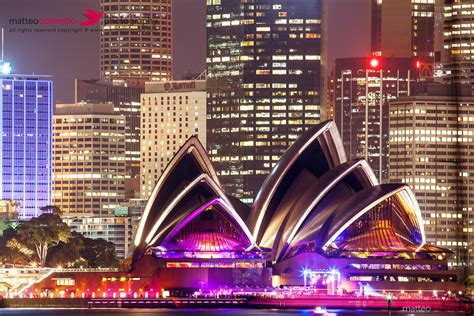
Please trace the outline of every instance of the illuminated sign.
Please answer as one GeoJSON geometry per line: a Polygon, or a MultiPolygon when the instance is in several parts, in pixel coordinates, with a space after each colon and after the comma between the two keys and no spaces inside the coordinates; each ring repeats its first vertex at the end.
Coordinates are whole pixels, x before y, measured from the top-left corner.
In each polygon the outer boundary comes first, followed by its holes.
{"type": "Polygon", "coordinates": [[[196,82],[194,81],[184,81],[180,82],[166,82],[164,85],[164,89],[167,91],[184,90],[195,89],[196,87],[196,82]]]}

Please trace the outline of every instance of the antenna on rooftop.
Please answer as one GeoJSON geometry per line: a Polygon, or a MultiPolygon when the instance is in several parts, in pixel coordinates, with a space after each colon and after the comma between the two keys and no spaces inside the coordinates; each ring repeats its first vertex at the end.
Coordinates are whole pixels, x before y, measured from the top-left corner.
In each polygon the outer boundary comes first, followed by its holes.
{"type": "Polygon", "coordinates": [[[207,72],[205,69],[203,72],[198,75],[195,79],[196,80],[206,80],[207,72]]]}
{"type": "Polygon", "coordinates": [[[1,55],[0,62],[3,62],[4,58],[4,28],[1,28],[1,55]]]}

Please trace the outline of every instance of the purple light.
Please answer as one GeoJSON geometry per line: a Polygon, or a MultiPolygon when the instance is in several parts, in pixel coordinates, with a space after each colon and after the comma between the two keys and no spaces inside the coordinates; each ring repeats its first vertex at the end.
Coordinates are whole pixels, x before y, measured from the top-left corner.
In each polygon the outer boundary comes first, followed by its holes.
{"type": "Polygon", "coordinates": [[[212,216],[221,216],[220,221],[223,223],[224,227],[206,227],[205,222],[195,222],[202,213],[207,209],[217,204],[226,209],[225,203],[219,198],[215,198],[192,212],[170,232],[156,249],[155,255],[168,257],[173,256],[218,258],[223,257],[233,257],[239,254],[229,254],[235,252],[243,252],[252,244],[242,231],[240,225],[231,219],[226,218],[224,214],[216,210],[217,214],[212,216]],[[222,231],[226,229],[230,229],[228,235],[222,231]],[[201,232],[201,224],[205,224],[204,225],[201,232]],[[191,229],[188,225],[195,225],[191,229]]]}
{"type": "Polygon", "coordinates": [[[193,212],[184,220],[172,230],[164,240],[162,244],[166,244],[184,227],[195,218],[202,212],[206,209],[210,207],[219,202],[219,201],[218,197],[205,204],[200,207],[193,212]]]}

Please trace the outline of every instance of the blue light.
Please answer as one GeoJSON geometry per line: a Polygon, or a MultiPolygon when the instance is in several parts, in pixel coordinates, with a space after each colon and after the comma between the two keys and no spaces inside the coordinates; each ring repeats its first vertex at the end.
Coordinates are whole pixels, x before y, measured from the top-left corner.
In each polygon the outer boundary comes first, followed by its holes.
{"type": "Polygon", "coordinates": [[[3,75],[7,75],[11,73],[12,69],[11,64],[6,62],[2,64],[1,68],[1,72],[3,75]]]}
{"type": "Polygon", "coordinates": [[[302,267],[301,274],[304,278],[305,277],[309,276],[312,271],[312,270],[305,267],[303,269],[302,267]]]}

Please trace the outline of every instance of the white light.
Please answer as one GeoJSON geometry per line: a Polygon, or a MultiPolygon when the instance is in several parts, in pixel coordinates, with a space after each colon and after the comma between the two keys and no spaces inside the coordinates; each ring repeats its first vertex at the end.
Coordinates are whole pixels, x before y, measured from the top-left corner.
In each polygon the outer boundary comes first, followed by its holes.
{"type": "Polygon", "coordinates": [[[12,69],[10,63],[3,63],[1,67],[1,72],[3,75],[7,75],[11,73],[12,69]]]}

